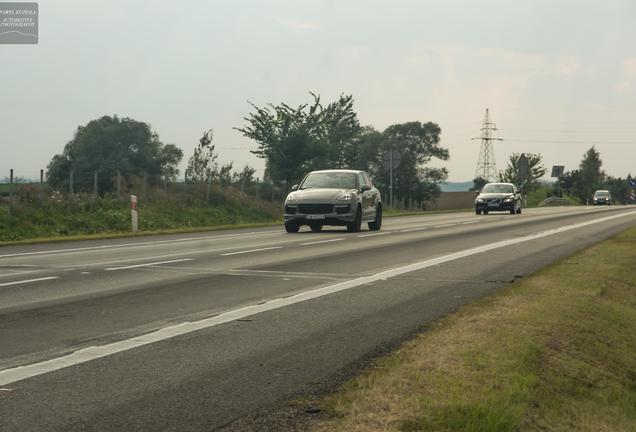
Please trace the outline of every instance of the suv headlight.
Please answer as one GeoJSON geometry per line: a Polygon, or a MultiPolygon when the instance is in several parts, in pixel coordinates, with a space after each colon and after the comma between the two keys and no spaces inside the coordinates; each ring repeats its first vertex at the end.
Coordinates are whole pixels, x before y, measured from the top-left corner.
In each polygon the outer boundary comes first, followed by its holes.
{"type": "Polygon", "coordinates": [[[482,198],[478,198],[477,197],[476,202],[480,203],[484,203],[485,201],[486,200],[482,198]]]}
{"type": "Polygon", "coordinates": [[[506,198],[502,201],[506,202],[510,202],[514,201],[514,198],[510,197],[506,198]]]}
{"type": "Polygon", "coordinates": [[[297,200],[297,197],[292,193],[291,193],[287,196],[286,201],[289,202],[293,202],[297,200]]]}
{"type": "Polygon", "coordinates": [[[336,198],[339,201],[350,201],[352,198],[353,197],[351,193],[349,192],[347,192],[342,194],[336,198]]]}

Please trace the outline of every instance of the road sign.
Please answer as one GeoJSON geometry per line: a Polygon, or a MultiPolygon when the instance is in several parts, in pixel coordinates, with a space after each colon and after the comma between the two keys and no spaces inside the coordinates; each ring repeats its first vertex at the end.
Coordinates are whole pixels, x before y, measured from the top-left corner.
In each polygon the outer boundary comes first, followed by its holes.
{"type": "Polygon", "coordinates": [[[401,161],[401,155],[399,151],[394,149],[384,153],[383,157],[383,161],[384,165],[387,170],[391,169],[391,164],[394,169],[398,167],[401,161]]]}
{"type": "Polygon", "coordinates": [[[629,185],[634,188],[635,186],[636,188],[636,179],[630,179],[629,181],[629,185]]]}
{"type": "Polygon", "coordinates": [[[551,177],[556,178],[563,176],[564,172],[564,166],[553,166],[552,169],[551,177]]]}
{"type": "Polygon", "coordinates": [[[634,201],[636,200],[636,194],[632,191],[630,194],[630,198],[633,202],[634,201]]]}
{"type": "Polygon", "coordinates": [[[523,152],[518,158],[517,160],[519,180],[519,183],[523,183],[527,182],[528,176],[529,167],[528,164],[528,160],[525,154],[523,152]]]}

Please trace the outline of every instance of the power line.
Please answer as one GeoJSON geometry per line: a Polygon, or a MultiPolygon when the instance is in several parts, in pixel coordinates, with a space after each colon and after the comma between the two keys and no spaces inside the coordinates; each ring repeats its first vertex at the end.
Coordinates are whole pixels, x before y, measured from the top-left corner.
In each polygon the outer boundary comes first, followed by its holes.
{"type": "Polygon", "coordinates": [[[562,143],[567,144],[565,143],[582,144],[636,144],[636,140],[626,141],[611,141],[601,140],[603,141],[597,140],[592,141],[574,140],[548,140],[526,139],[506,139],[507,141],[516,142],[525,142],[548,143],[562,143]]]}

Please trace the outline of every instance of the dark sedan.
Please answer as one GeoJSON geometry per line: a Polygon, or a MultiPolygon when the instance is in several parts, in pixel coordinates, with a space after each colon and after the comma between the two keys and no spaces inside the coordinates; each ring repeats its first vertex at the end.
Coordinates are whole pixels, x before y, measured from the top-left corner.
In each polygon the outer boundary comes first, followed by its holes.
{"type": "Polygon", "coordinates": [[[521,214],[522,199],[521,195],[516,186],[510,183],[487,183],[482,189],[475,201],[475,210],[476,214],[487,214],[491,211],[508,211],[512,214],[521,214]]]}

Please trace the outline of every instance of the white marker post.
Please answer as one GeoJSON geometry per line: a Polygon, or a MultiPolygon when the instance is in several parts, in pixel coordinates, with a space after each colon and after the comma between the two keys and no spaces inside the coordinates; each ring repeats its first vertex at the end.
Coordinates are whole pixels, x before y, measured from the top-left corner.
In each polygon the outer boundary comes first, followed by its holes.
{"type": "Polygon", "coordinates": [[[135,195],[131,195],[130,199],[131,201],[131,214],[132,228],[132,232],[134,233],[138,231],[138,221],[137,202],[137,198],[135,195]]]}

